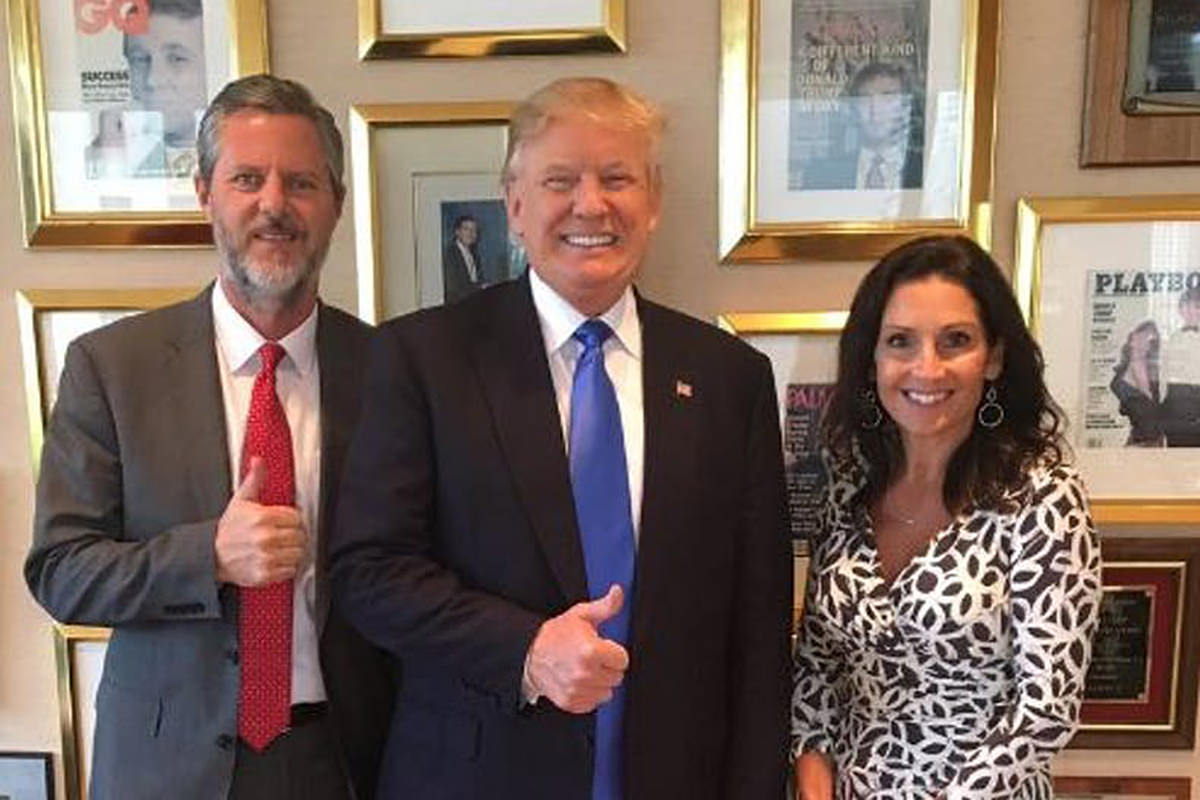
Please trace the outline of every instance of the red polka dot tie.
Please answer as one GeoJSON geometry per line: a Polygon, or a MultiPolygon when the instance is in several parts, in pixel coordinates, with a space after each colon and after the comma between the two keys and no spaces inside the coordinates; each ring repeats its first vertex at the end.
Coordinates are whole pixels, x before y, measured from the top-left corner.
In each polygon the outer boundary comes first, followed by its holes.
{"type": "MultiPolygon", "coordinates": [[[[260,752],[288,728],[290,719],[292,620],[293,583],[287,580],[266,586],[240,589],[239,617],[240,681],[239,708],[239,734],[250,747],[260,752]]],[[[275,389],[275,369],[286,352],[278,343],[267,342],[260,349],[261,368],[254,382],[242,453],[240,474],[244,478],[254,455],[261,458],[267,471],[257,501],[265,505],[295,505],[293,454],[289,426],[275,389]]]]}

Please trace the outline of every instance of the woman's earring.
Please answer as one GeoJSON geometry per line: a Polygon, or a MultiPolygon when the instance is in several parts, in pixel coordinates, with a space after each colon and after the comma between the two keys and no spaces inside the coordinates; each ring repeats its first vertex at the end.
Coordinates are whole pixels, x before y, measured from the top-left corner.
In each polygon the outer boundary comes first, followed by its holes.
{"type": "Polygon", "coordinates": [[[881,425],[883,418],[883,412],[878,404],[876,394],[874,390],[868,388],[863,390],[860,396],[861,408],[863,417],[860,423],[861,427],[866,430],[872,430],[876,429],[881,425]]]}
{"type": "Polygon", "coordinates": [[[1003,421],[1005,417],[1004,407],[997,401],[997,391],[994,384],[989,384],[984,397],[984,401],[980,406],[977,412],[977,420],[980,426],[989,430],[998,427],[1003,421]]]}

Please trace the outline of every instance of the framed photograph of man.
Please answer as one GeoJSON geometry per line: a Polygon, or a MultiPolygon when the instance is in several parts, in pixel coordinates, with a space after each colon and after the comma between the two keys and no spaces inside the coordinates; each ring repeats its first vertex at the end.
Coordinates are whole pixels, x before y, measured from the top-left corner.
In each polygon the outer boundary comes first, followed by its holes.
{"type": "Polygon", "coordinates": [[[917,235],[933,232],[972,234],[987,246],[998,7],[996,0],[723,0],[720,131],[720,257],[727,262],[760,262],[806,258],[872,258],[917,235]]]}
{"type": "Polygon", "coordinates": [[[508,118],[515,104],[503,102],[365,105],[351,108],[351,143],[356,237],[358,257],[359,317],[374,322],[457,298],[488,283],[508,277],[523,267],[524,255],[509,246],[501,198],[500,174],[506,150],[508,118]],[[456,271],[450,261],[463,256],[464,248],[475,262],[474,281],[466,262],[456,271]],[[474,225],[458,217],[472,217],[474,225]]]}
{"type": "Polygon", "coordinates": [[[198,121],[209,100],[230,78],[267,70],[265,0],[75,0],[71,2],[8,0],[18,151],[26,243],[31,246],[180,246],[209,244],[212,236],[200,213],[193,189],[198,121]]]}
{"type": "Polygon", "coordinates": [[[1094,638],[1092,661],[1086,679],[1080,730],[1072,740],[1071,747],[1100,748],[1193,749],[1195,734],[1200,630],[1200,538],[1104,538],[1103,595],[1099,628],[1094,638]]]}
{"type": "Polygon", "coordinates": [[[1045,356],[1047,385],[1067,417],[1067,436],[1090,490],[1094,515],[1100,522],[1193,523],[1200,521],[1200,305],[1200,195],[1067,198],[1028,198],[1019,203],[1014,288],[1045,356]]]}
{"type": "Polygon", "coordinates": [[[193,296],[199,289],[171,287],[147,289],[97,289],[93,290],[49,289],[17,290],[16,295],[18,330],[21,346],[32,458],[35,470],[39,462],[44,426],[53,407],[67,346],[78,336],[122,318],[193,296]]]}
{"type": "Polygon", "coordinates": [[[1200,7],[1192,0],[1091,0],[1080,162],[1082,166],[1143,165],[1200,162],[1200,22],[1200,7]]]}
{"type": "Polygon", "coordinates": [[[0,800],[54,800],[54,790],[52,760],[51,754],[43,752],[26,752],[0,751],[0,800]]]}
{"type": "Polygon", "coordinates": [[[506,210],[502,199],[498,172],[487,173],[419,174],[414,176],[416,227],[416,251],[420,305],[424,307],[457,301],[485,287],[519,276],[525,267],[524,249],[509,238],[506,210]]]}
{"type": "Polygon", "coordinates": [[[515,3],[498,3],[487,0],[441,0],[435,3],[424,0],[359,0],[359,58],[430,57],[467,57],[504,55],[560,54],[586,52],[619,52],[625,50],[625,0],[525,0],[515,3]]]}
{"type": "Polygon", "coordinates": [[[1187,778],[1163,777],[1068,776],[1055,776],[1053,780],[1056,800],[1191,800],[1191,780],[1187,778]]]}
{"type": "Polygon", "coordinates": [[[842,311],[788,313],[726,313],[718,317],[717,324],[765,354],[771,360],[779,407],[795,571],[794,617],[797,621],[802,609],[807,570],[810,537],[814,531],[827,478],[820,454],[818,437],[822,413],[836,377],[838,339],[847,315],[842,311]]]}

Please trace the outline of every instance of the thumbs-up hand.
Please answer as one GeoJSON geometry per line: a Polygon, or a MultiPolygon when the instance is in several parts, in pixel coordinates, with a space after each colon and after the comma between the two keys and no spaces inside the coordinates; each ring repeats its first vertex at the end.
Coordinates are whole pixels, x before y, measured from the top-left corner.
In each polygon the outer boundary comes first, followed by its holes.
{"type": "Polygon", "coordinates": [[[624,599],[621,587],[614,584],[603,597],[574,605],[561,614],[544,622],[532,643],[527,660],[527,677],[535,690],[563,710],[574,713],[588,713],[611,698],[614,689],[621,683],[629,662],[627,651],[619,643],[599,636],[597,627],[620,612],[624,599]]]}
{"type": "Polygon", "coordinates": [[[265,479],[266,467],[261,458],[253,457],[246,474],[230,500],[218,523],[214,545],[216,554],[217,581],[249,587],[261,586],[293,578],[305,554],[306,535],[300,513],[292,506],[269,506],[258,503],[258,496],[265,479]]]}

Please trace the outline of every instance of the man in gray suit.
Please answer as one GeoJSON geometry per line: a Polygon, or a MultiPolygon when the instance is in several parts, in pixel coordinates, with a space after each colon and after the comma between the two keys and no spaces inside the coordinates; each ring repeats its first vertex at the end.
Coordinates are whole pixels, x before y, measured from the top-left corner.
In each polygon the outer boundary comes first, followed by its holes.
{"type": "Polygon", "coordinates": [[[216,283],[190,301],[116,323],[75,340],[70,346],[43,448],[32,546],[24,571],[34,597],[59,621],[113,627],[98,691],[91,800],[158,800],[162,798],[371,798],[392,692],[383,659],[328,604],[325,548],[345,446],[358,414],[367,325],[317,300],[319,273],[344,200],[342,140],[331,115],[299,84],[263,75],[230,83],[211,103],[200,125],[197,194],[212,223],[220,264],[216,283]],[[264,657],[263,641],[278,645],[264,657]],[[265,592],[275,605],[259,604],[265,592]]]}

